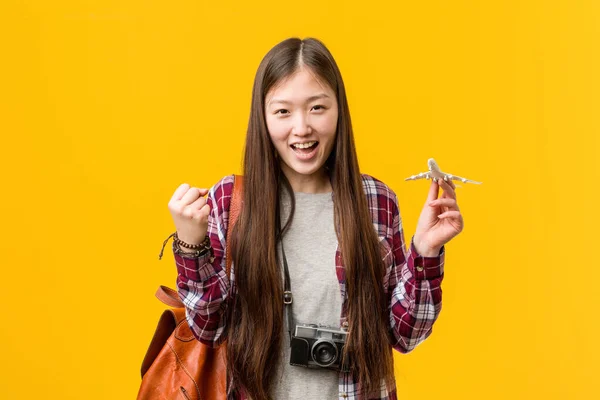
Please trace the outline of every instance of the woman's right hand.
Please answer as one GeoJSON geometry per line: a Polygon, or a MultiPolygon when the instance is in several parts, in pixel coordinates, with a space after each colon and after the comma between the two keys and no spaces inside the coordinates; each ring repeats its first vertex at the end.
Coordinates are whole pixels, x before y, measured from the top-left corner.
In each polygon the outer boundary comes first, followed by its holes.
{"type": "Polygon", "coordinates": [[[168,204],[169,210],[173,218],[177,233],[179,239],[189,244],[201,244],[205,238],[208,228],[208,216],[210,212],[210,208],[204,196],[208,193],[208,189],[203,189],[192,187],[188,184],[184,183],[177,188],[168,204]]]}

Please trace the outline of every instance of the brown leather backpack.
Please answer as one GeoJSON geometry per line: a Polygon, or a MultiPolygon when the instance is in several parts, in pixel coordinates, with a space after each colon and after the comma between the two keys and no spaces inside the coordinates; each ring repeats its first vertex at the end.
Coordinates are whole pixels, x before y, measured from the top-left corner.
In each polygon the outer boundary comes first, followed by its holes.
{"type": "MultiPolygon", "coordinates": [[[[187,322],[184,306],[175,290],[161,285],[155,294],[162,302],[174,308],[165,310],[160,318],[157,328],[144,358],[141,369],[142,381],[136,400],[160,400],[164,399],[199,400],[226,400],[226,343],[222,344],[215,349],[196,340],[187,322]]],[[[230,234],[239,214],[241,203],[242,180],[240,176],[234,176],[234,188],[230,205],[230,219],[227,237],[227,244],[229,249],[230,234]]],[[[227,274],[229,274],[231,263],[230,251],[227,251],[227,274]]]]}

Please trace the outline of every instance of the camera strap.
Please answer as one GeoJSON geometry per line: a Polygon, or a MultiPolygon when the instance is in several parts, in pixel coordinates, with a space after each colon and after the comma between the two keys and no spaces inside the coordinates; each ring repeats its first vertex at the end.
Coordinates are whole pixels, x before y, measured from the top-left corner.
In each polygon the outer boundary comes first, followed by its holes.
{"type": "Polygon", "coordinates": [[[280,239],[283,259],[284,269],[284,295],[283,297],[286,317],[288,322],[288,331],[290,338],[290,344],[291,342],[293,327],[293,316],[291,307],[292,307],[293,298],[291,290],[291,286],[288,266],[283,244],[283,239],[280,239]]]}

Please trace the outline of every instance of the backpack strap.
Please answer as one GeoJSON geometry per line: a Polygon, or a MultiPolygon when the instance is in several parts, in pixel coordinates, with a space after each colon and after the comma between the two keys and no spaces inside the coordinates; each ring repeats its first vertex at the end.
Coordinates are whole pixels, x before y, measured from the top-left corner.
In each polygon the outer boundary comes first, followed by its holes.
{"type": "Polygon", "coordinates": [[[239,175],[234,175],[234,183],[232,195],[230,202],[229,217],[229,222],[226,241],[227,245],[226,256],[226,267],[227,277],[230,273],[232,260],[231,255],[230,247],[232,228],[236,223],[241,209],[243,186],[243,177],[239,175]]]}
{"type": "Polygon", "coordinates": [[[177,291],[173,289],[166,286],[161,285],[158,289],[155,295],[159,300],[165,304],[174,308],[180,308],[184,307],[184,306],[178,295],[177,291]]]}

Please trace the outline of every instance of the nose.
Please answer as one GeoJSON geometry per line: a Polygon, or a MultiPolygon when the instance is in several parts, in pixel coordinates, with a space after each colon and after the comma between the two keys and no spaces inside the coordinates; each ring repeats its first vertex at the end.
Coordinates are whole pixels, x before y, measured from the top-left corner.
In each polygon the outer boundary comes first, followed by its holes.
{"type": "Polygon", "coordinates": [[[305,136],[310,134],[312,130],[308,117],[300,113],[298,113],[293,121],[292,134],[299,136],[305,136]]]}

